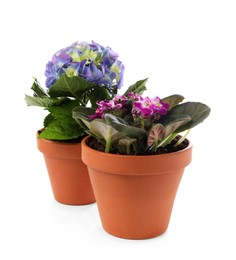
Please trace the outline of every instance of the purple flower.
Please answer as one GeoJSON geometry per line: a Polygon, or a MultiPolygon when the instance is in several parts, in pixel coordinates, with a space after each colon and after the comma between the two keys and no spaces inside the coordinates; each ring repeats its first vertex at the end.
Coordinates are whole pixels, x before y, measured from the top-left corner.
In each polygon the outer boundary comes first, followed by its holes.
{"type": "Polygon", "coordinates": [[[159,118],[161,116],[166,114],[168,110],[169,106],[169,104],[161,101],[162,100],[158,97],[153,98],[145,97],[145,98],[138,94],[137,94],[130,92],[127,97],[123,95],[118,95],[118,94],[111,100],[109,100],[101,101],[97,103],[98,107],[94,115],[90,116],[90,119],[100,118],[104,118],[105,113],[113,113],[118,110],[122,110],[120,114],[124,111],[128,111],[127,108],[128,101],[132,101],[132,110],[131,112],[134,119],[151,119],[151,120],[159,118]]]}
{"type": "Polygon", "coordinates": [[[153,109],[151,109],[151,105],[152,103],[151,99],[147,97],[145,98],[140,97],[140,100],[133,103],[133,106],[135,113],[136,118],[139,114],[142,118],[150,118],[154,113],[153,109]]]}
{"type": "Polygon", "coordinates": [[[45,72],[46,80],[46,87],[50,88],[63,73],[65,73],[70,77],[75,76],[79,76],[90,82],[109,88],[113,86],[117,86],[117,88],[121,88],[123,81],[124,66],[121,61],[118,60],[118,54],[113,51],[110,47],[104,47],[97,43],[93,41],[90,43],[85,42],[77,43],[73,43],[72,45],[60,50],[53,55],[52,60],[47,63],[45,72]]]}
{"type": "Polygon", "coordinates": [[[127,103],[127,99],[128,100],[125,96],[117,94],[112,100],[103,100],[99,102],[97,102],[98,107],[96,110],[94,115],[89,116],[89,119],[94,120],[92,119],[99,118],[104,118],[104,115],[107,113],[113,113],[124,108],[127,103]]]}
{"type": "Polygon", "coordinates": [[[128,95],[129,99],[133,101],[137,101],[141,99],[142,98],[141,95],[133,93],[134,92],[129,92],[128,95]]]}
{"type": "Polygon", "coordinates": [[[155,113],[157,113],[161,115],[166,115],[169,108],[169,104],[165,102],[162,102],[160,98],[158,97],[156,97],[152,99],[152,103],[150,107],[154,112],[155,113]]]}
{"type": "MultiPolygon", "coordinates": [[[[142,98],[144,97],[138,96],[135,100],[133,104],[133,113],[135,117],[135,118],[140,117],[145,119],[148,118],[154,118],[159,115],[165,115],[167,112],[170,104],[162,102],[159,97],[156,97],[152,99],[148,97],[142,98]]],[[[136,96],[132,96],[133,99],[136,96]]]]}

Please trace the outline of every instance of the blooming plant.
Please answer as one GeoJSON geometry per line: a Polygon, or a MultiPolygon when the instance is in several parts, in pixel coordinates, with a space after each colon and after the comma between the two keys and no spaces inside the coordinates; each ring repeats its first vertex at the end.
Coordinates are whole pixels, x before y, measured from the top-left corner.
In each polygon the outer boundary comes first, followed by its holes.
{"type": "Polygon", "coordinates": [[[123,78],[124,66],[118,58],[118,54],[113,51],[110,47],[105,47],[93,41],[91,43],[83,42],[79,43],[75,43],[70,46],[60,50],[53,55],[52,60],[47,63],[45,72],[47,89],[43,90],[36,78],[31,88],[33,91],[33,96],[25,95],[25,101],[30,106],[37,106],[45,108],[49,112],[44,121],[44,128],[39,135],[39,138],[43,138],[51,140],[66,140],[70,141],[75,139],[82,138],[85,134],[83,129],[78,125],[72,117],[72,109],[77,106],[88,106],[97,107],[97,101],[110,99],[116,94],[118,89],[123,85],[123,78]]]}
{"type": "MultiPolygon", "coordinates": [[[[208,117],[210,110],[208,106],[199,102],[188,102],[182,103],[184,97],[180,95],[174,95],[161,99],[158,97],[151,98],[143,96],[134,92],[129,92],[130,88],[124,95],[116,95],[112,100],[103,100],[97,103],[98,107],[97,109],[77,107],[73,109],[73,116],[76,120],[85,130],[89,134],[96,138],[99,143],[103,145],[105,152],[133,155],[142,155],[168,152],[167,146],[172,146],[176,148],[180,147],[190,129],[198,124],[208,117]],[[185,135],[179,138],[179,133],[186,131],[185,135]],[[177,138],[174,143],[172,141],[177,138]]],[[[176,151],[172,149],[168,151],[176,151]]]]}

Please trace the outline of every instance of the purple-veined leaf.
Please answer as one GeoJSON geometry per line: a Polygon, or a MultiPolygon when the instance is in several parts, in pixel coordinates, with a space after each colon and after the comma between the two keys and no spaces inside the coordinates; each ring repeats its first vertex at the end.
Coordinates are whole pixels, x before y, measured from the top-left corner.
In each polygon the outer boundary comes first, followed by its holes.
{"type": "Polygon", "coordinates": [[[157,124],[153,126],[148,136],[147,142],[148,146],[149,147],[154,145],[156,148],[158,144],[163,138],[164,136],[164,129],[163,125],[159,124],[157,124]]]}
{"type": "Polygon", "coordinates": [[[181,115],[173,121],[169,123],[169,124],[165,126],[164,135],[164,139],[166,138],[173,133],[179,128],[183,125],[189,122],[190,120],[191,122],[191,118],[190,117],[186,115],[182,115],[181,117],[181,115]]]}

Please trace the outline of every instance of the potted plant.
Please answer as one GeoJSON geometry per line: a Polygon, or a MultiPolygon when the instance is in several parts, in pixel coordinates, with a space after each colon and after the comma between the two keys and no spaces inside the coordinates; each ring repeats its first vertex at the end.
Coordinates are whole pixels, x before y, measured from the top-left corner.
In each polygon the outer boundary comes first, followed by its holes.
{"type": "Polygon", "coordinates": [[[94,202],[95,200],[88,174],[87,168],[81,160],[81,141],[86,135],[83,128],[78,125],[72,117],[72,109],[77,106],[86,106],[97,107],[96,102],[104,99],[111,99],[123,83],[123,77],[124,67],[117,54],[109,47],[105,47],[93,41],[90,43],[85,42],[77,43],[77,42],[65,48],[60,50],[53,55],[52,60],[47,63],[45,72],[46,80],[46,89],[42,88],[36,78],[32,86],[33,96],[25,95],[25,100],[28,106],[38,106],[48,111],[48,115],[44,118],[43,128],[37,132],[37,144],[38,148],[44,155],[45,160],[54,196],[57,201],[65,204],[76,205],[88,204],[94,202]]]}
{"type": "Polygon", "coordinates": [[[206,105],[199,102],[183,102],[184,97],[180,95],[173,95],[162,99],[158,97],[150,98],[131,92],[127,92],[123,95],[117,95],[111,100],[103,100],[98,103],[98,109],[77,107],[73,109],[73,116],[79,124],[89,135],[82,142],[82,159],[87,166],[89,173],[103,227],[106,231],[114,236],[131,239],[141,239],[155,237],[165,232],[168,226],[176,193],[185,168],[191,161],[192,155],[192,144],[186,137],[190,130],[205,119],[210,114],[210,108],[206,105]]]}

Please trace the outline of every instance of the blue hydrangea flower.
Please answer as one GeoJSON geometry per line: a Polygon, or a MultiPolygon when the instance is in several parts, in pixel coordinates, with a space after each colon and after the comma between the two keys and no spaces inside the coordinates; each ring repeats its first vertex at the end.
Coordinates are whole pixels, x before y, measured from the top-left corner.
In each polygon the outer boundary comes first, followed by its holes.
{"type": "Polygon", "coordinates": [[[121,88],[123,81],[124,66],[121,61],[118,60],[118,54],[113,51],[110,47],[105,47],[93,41],[90,43],[85,42],[77,43],[73,43],[72,45],[60,50],[53,55],[52,60],[47,63],[45,72],[46,80],[46,87],[49,88],[59,79],[62,74],[66,73],[67,76],[71,77],[75,76],[79,76],[90,82],[109,88],[115,85],[119,88],[121,88]]]}

